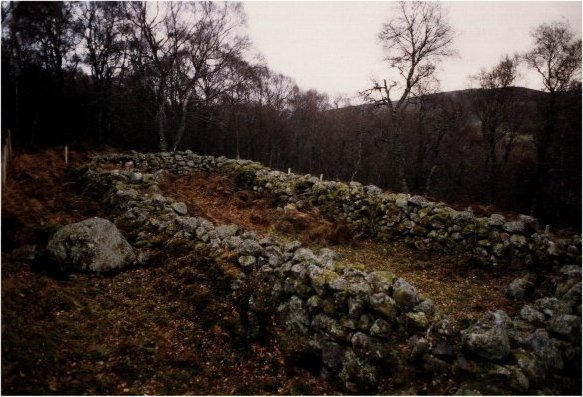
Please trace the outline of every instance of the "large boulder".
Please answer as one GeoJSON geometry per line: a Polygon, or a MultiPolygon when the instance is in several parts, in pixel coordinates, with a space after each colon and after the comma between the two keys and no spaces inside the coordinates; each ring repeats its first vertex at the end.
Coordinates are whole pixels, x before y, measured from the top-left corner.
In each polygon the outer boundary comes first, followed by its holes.
{"type": "Polygon", "coordinates": [[[52,237],[47,246],[47,251],[51,260],[57,264],[61,271],[90,271],[98,273],[121,269],[135,262],[135,256],[131,246],[124,238],[114,224],[105,219],[95,217],[76,223],[67,225],[58,230],[52,237]]]}
{"type": "Polygon", "coordinates": [[[507,332],[508,325],[511,321],[507,314],[501,310],[494,312],[489,312],[485,314],[469,329],[463,332],[463,343],[465,348],[475,354],[481,357],[492,360],[501,360],[507,357],[510,353],[510,341],[507,332]]]}

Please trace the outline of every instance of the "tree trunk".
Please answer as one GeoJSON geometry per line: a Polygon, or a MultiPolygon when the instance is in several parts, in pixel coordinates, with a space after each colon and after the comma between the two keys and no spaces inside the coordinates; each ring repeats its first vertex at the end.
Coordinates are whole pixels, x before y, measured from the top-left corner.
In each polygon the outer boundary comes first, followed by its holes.
{"type": "Polygon", "coordinates": [[[160,103],[158,107],[155,118],[157,122],[158,135],[159,141],[159,150],[162,152],[168,151],[167,150],[166,123],[165,122],[166,115],[165,114],[164,103],[160,103]]]}
{"type": "Polygon", "coordinates": [[[536,216],[539,210],[542,190],[548,169],[548,167],[546,163],[550,141],[555,129],[556,115],[556,93],[551,91],[550,95],[551,95],[549,104],[545,111],[545,122],[541,138],[537,143],[537,153],[535,175],[531,192],[531,197],[530,216],[536,216]]]}
{"type": "Polygon", "coordinates": [[[190,100],[186,99],[181,107],[181,114],[178,127],[172,143],[171,151],[176,151],[184,135],[188,108],[189,101],[190,100]]]}
{"type": "Polygon", "coordinates": [[[393,154],[396,161],[397,173],[398,178],[401,186],[401,193],[409,193],[409,190],[406,177],[406,164],[404,154],[404,147],[403,138],[402,123],[400,119],[400,115],[397,115],[398,111],[393,111],[392,114],[393,124],[395,132],[394,137],[393,150],[393,154]]]}

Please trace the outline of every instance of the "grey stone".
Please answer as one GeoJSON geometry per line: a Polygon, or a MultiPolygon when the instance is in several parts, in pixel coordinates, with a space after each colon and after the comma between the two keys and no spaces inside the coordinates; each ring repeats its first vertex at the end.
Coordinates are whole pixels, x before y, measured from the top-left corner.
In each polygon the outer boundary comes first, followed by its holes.
{"type": "Polygon", "coordinates": [[[535,324],[542,323],[545,321],[545,317],[543,313],[529,305],[526,305],[521,308],[519,316],[523,319],[529,323],[535,324]]]}
{"type": "Polygon", "coordinates": [[[582,290],[582,283],[578,282],[571,287],[561,296],[560,295],[561,300],[567,304],[572,307],[578,305],[576,304],[581,304],[582,290]]]}
{"type": "Polygon", "coordinates": [[[580,338],[580,334],[581,318],[577,316],[568,314],[564,314],[555,316],[550,320],[549,325],[549,329],[556,334],[560,335],[564,337],[580,338]]]}
{"type": "Polygon", "coordinates": [[[348,300],[348,311],[349,315],[355,318],[359,318],[362,313],[363,313],[364,303],[360,298],[354,297],[349,297],[348,300]]]}
{"type": "Polygon", "coordinates": [[[330,249],[326,248],[322,248],[318,253],[317,258],[321,265],[324,267],[333,269],[334,267],[334,262],[336,258],[336,255],[334,251],[330,249]]]}
{"type": "Polygon", "coordinates": [[[568,305],[556,298],[552,297],[547,297],[538,299],[534,303],[535,307],[547,316],[552,317],[556,315],[565,314],[569,314],[570,310],[568,305]]]}
{"type": "Polygon", "coordinates": [[[151,201],[154,206],[161,206],[165,205],[168,201],[165,197],[158,193],[152,194],[151,201]]]}
{"type": "Polygon", "coordinates": [[[282,322],[287,329],[293,332],[298,332],[301,334],[306,334],[310,323],[310,319],[309,314],[305,307],[304,302],[299,297],[294,295],[289,300],[278,307],[278,311],[282,319],[282,322]]]}
{"type": "Polygon", "coordinates": [[[428,316],[432,316],[435,312],[435,306],[432,300],[430,299],[425,299],[420,303],[412,309],[416,312],[422,312],[426,314],[428,316]]]}
{"type": "Polygon", "coordinates": [[[582,270],[581,266],[573,265],[565,265],[560,268],[560,273],[565,276],[566,276],[567,279],[576,279],[581,280],[582,270]]]}
{"type": "Polygon", "coordinates": [[[237,235],[240,229],[239,226],[232,224],[228,225],[221,225],[216,227],[216,231],[220,239],[224,239],[237,235]]]}
{"type": "Polygon", "coordinates": [[[415,288],[402,278],[400,278],[393,284],[393,298],[400,309],[404,311],[408,311],[414,308],[419,302],[419,297],[415,288]]]}
{"type": "Polygon", "coordinates": [[[253,256],[248,255],[244,255],[244,256],[239,257],[239,262],[243,268],[248,268],[254,266],[256,263],[256,258],[253,256]]]}
{"type": "Polygon", "coordinates": [[[182,216],[187,215],[188,212],[186,204],[182,202],[174,202],[176,203],[172,203],[171,206],[172,210],[177,214],[182,216]]]}
{"type": "Polygon", "coordinates": [[[507,332],[507,327],[510,320],[504,311],[499,310],[495,312],[489,312],[480,317],[476,324],[464,332],[462,340],[465,348],[470,351],[484,358],[492,360],[501,360],[507,357],[510,353],[510,343],[507,332]]]}
{"type": "Polygon", "coordinates": [[[390,336],[391,329],[390,325],[386,320],[382,319],[377,319],[372,325],[370,329],[370,335],[385,338],[389,336],[390,336]]]}
{"type": "Polygon", "coordinates": [[[205,223],[209,222],[201,218],[197,218],[182,216],[176,216],[175,219],[175,223],[182,229],[187,232],[192,234],[196,233],[197,228],[209,226],[212,227],[212,224],[208,225],[205,223]]]}
{"type": "Polygon", "coordinates": [[[516,246],[514,247],[520,248],[526,245],[527,243],[525,236],[517,234],[512,234],[510,238],[510,241],[511,245],[516,246]]]}
{"type": "Polygon", "coordinates": [[[370,298],[370,304],[372,309],[382,314],[392,321],[396,318],[395,308],[395,302],[392,298],[387,295],[383,293],[375,293],[370,298]]]}
{"type": "Polygon", "coordinates": [[[506,295],[511,298],[516,299],[522,299],[535,287],[531,282],[524,278],[517,278],[510,283],[506,291],[506,295]]]}
{"type": "Polygon", "coordinates": [[[287,252],[293,252],[295,251],[302,246],[301,242],[295,240],[286,244],[285,243],[284,250],[287,252]]]}
{"type": "Polygon", "coordinates": [[[293,259],[293,261],[298,262],[304,262],[308,264],[318,264],[317,258],[316,257],[312,250],[311,250],[307,248],[300,248],[295,251],[295,253],[293,259]]]}
{"type": "Polygon", "coordinates": [[[140,172],[131,172],[130,175],[130,182],[134,184],[138,184],[138,183],[142,182],[143,176],[140,172]]]}
{"type": "Polygon", "coordinates": [[[135,262],[135,255],[132,248],[112,222],[105,219],[95,217],[76,223],[65,226],[58,230],[51,238],[47,246],[47,250],[51,259],[64,271],[70,270],[102,272],[121,269],[135,262]]]}
{"type": "Polygon", "coordinates": [[[280,265],[283,261],[283,254],[281,251],[281,249],[276,246],[268,246],[264,251],[264,255],[267,257],[269,265],[273,266],[271,267],[276,267],[280,265]]]}
{"type": "Polygon", "coordinates": [[[409,203],[415,206],[422,207],[428,206],[429,205],[429,201],[425,198],[423,196],[415,195],[410,197],[409,196],[408,203],[409,203]]]}
{"type": "Polygon", "coordinates": [[[373,289],[377,291],[377,292],[390,293],[391,288],[394,283],[396,276],[392,272],[386,271],[374,271],[367,274],[365,278],[367,282],[371,285],[373,289]]]}
{"type": "Polygon", "coordinates": [[[398,193],[396,194],[395,195],[395,203],[397,207],[402,208],[407,208],[408,201],[409,195],[402,193],[398,193]]]}
{"type": "Polygon", "coordinates": [[[262,249],[261,245],[256,241],[252,239],[244,239],[239,246],[239,252],[255,256],[261,253],[262,249]]]}
{"type": "Polygon", "coordinates": [[[426,330],[429,324],[429,322],[424,312],[410,312],[405,314],[406,321],[409,328],[413,331],[426,330]]]}
{"type": "Polygon", "coordinates": [[[374,321],[374,319],[370,314],[366,313],[360,316],[358,324],[358,329],[364,332],[369,332],[370,329],[374,321]]]}
{"type": "Polygon", "coordinates": [[[491,214],[489,218],[488,219],[488,225],[493,226],[502,226],[506,221],[505,217],[503,215],[499,214],[491,214]]]}
{"type": "Polygon", "coordinates": [[[351,337],[351,342],[354,350],[359,356],[371,359],[382,359],[386,358],[389,354],[389,350],[387,346],[376,339],[369,336],[361,332],[357,332],[351,337]]]}
{"type": "Polygon", "coordinates": [[[233,250],[238,251],[240,246],[242,245],[243,241],[239,236],[229,236],[231,237],[227,237],[223,242],[229,249],[233,250]]]}
{"type": "Polygon", "coordinates": [[[430,345],[427,339],[422,337],[421,338],[414,334],[407,342],[411,352],[410,351],[409,361],[413,362],[420,358],[422,355],[430,350],[430,345]]]}
{"type": "Polygon", "coordinates": [[[544,366],[545,369],[554,371],[563,369],[564,365],[561,355],[554,341],[550,338],[545,330],[541,329],[537,329],[533,334],[530,340],[530,346],[534,354],[538,358],[537,362],[544,366]]]}
{"type": "Polygon", "coordinates": [[[331,368],[335,368],[340,366],[344,359],[345,349],[337,343],[329,341],[323,343],[321,354],[322,354],[322,362],[327,366],[331,368]]]}
{"type": "Polygon", "coordinates": [[[525,224],[521,221],[514,221],[510,222],[506,222],[502,227],[502,229],[509,233],[520,233],[524,232],[525,228],[525,224]]]}
{"type": "Polygon", "coordinates": [[[334,338],[342,340],[347,336],[347,332],[345,328],[339,324],[339,322],[333,318],[325,314],[318,314],[313,317],[311,324],[313,328],[317,330],[323,331],[327,333],[334,338]]]}
{"type": "Polygon", "coordinates": [[[520,214],[518,217],[519,221],[521,221],[528,228],[532,231],[537,232],[540,230],[540,225],[537,219],[528,215],[520,214]]]}

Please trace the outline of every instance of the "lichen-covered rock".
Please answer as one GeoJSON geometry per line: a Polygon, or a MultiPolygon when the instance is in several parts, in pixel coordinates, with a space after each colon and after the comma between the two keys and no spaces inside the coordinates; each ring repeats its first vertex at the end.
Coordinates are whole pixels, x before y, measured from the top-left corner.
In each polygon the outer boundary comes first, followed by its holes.
{"type": "Polygon", "coordinates": [[[570,310],[569,306],[565,303],[556,298],[552,297],[546,297],[538,299],[534,303],[535,307],[547,316],[552,317],[556,315],[565,314],[569,314],[570,310]]]}
{"type": "Polygon", "coordinates": [[[372,309],[382,314],[391,320],[394,320],[396,316],[395,307],[395,302],[392,298],[387,295],[383,293],[377,293],[370,296],[370,304],[372,309]]]}
{"type": "Polygon", "coordinates": [[[240,257],[239,256],[239,261],[240,265],[244,268],[248,268],[254,266],[256,263],[256,258],[253,256],[248,255],[244,255],[240,257]]]}
{"type": "Polygon", "coordinates": [[[321,296],[325,295],[327,290],[332,282],[333,282],[341,277],[338,273],[312,265],[308,266],[308,275],[312,286],[317,293],[321,296]]]}
{"type": "Polygon", "coordinates": [[[545,317],[543,313],[533,307],[529,305],[526,305],[521,308],[519,316],[521,318],[529,323],[535,324],[539,324],[545,322],[545,317]]]}
{"type": "Polygon", "coordinates": [[[352,346],[354,350],[358,355],[367,359],[380,360],[385,360],[391,357],[392,353],[389,346],[376,338],[371,337],[361,332],[356,332],[351,339],[352,346]]]}
{"type": "Polygon", "coordinates": [[[516,299],[522,299],[534,288],[534,284],[525,278],[517,278],[510,283],[506,291],[506,295],[511,298],[516,299]]]}
{"type": "Polygon", "coordinates": [[[391,327],[390,325],[386,320],[382,319],[377,319],[372,325],[370,328],[370,334],[373,336],[382,337],[380,338],[385,338],[389,336],[391,331],[391,327]]]}
{"type": "Polygon", "coordinates": [[[509,233],[519,233],[524,232],[525,226],[525,224],[521,221],[514,221],[510,222],[506,222],[506,223],[502,225],[503,230],[504,230],[509,233]]]}
{"type": "Polygon", "coordinates": [[[573,315],[565,314],[555,316],[550,320],[549,327],[550,331],[563,337],[571,338],[576,339],[580,339],[581,317],[573,315]]]}
{"type": "Polygon", "coordinates": [[[417,331],[426,330],[429,324],[429,322],[424,312],[410,312],[406,313],[405,317],[407,325],[412,332],[417,331]]]}
{"type": "Polygon", "coordinates": [[[292,296],[289,300],[278,307],[278,312],[280,313],[280,317],[283,324],[290,332],[297,332],[301,334],[305,334],[308,332],[308,328],[310,324],[310,317],[308,312],[302,299],[297,296],[292,296]]]}
{"type": "Polygon", "coordinates": [[[481,357],[492,360],[501,360],[507,357],[510,353],[510,341],[507,333],[507,329],[510,319],[504,311],[499,310],[495,312],[489,312],[483,315],[470,329],[465,331],[462,338],[464,347],[471,352],[481,357]]]}
{"type": "Polygon", "coordinates": [[[396,279],[396,277],[392,272],[388,271],[374,271],[368,273],[365,278],[376,291],[380,292],[389,293],[396,279]]]}
{"type": "Polygon", "coordinates": [[[49,257],[64,271],[90,271],[98,273],[121,269],[135,262],[135,256],[132,248],[113,223],[105,219],[95,217],[80,222],[64,226],[52,236],[47,246],[49,257]]]}
{"type": "Polygon", "coordinates": [[[239,226],[232,224],[228,224],[230,225],[221,225],[216,227],[215,229],[220,239],[224,239],[237,235],[240,229],[239,226]]]}
{"type": "Polygon", "coordinates": [[[414,308],[419,302],[419,296],[415,288],[402,278],[400,278],[393,284],[393,298],[400,309],[404,311],[408,311],[414,308]]]}
{"type": "Polygon", "coordinates": [[[171,204],[171,207],[175,213],[182,216],[187,215],[188,212],[186,204],[182,202],[176,202],[171,204]]]}
{"type": "Polygon", "coordinates": [[[554,371],[562,369],[564,365],[560,352],[557,347],[556,343],[550,338],[545,330],[541,329],[537,329],[530,338],[530,347],[537,359],[535,364],[543,366],[546,371],[554,371]]]}

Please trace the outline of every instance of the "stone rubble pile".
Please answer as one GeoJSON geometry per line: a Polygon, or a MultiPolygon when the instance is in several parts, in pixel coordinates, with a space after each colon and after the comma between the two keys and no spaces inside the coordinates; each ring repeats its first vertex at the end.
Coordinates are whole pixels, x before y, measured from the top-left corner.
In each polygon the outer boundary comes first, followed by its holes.
{"type": "Polygon", "coordinates": [[[179,153],[112,155],[97,158],[79,171],[85,184],[102,195],[104,202],[111,207],[117,224],[133,230],[136,235],[134,246],[146,246],[153,235],[170,239],[184,239],[220,252],[235,252],[236,260],[228,263],[217,261],[215,272],[239,303],[249,337],[259,336],[267,314],[276,310],[281,325],[292,335],[304,339],[322,360],[322,376],[344,383],[349,391],[373,390],[381,377],[409,373],[412,385],[416,376],[457,379],[460,392],[521,393],[548,392],[551,378],[561,387],[561,381],[572,377],[570,369],[581,368],[581,285],[580,240],[577,236],[561,242],[528,230],[530,219],[508,222],[502,217],[476,218],[469,212],[459,212],[416,196],[382,194],[380,189],[355,183],[323,182],[316,178],[272,171],[256,163],[197,155],[187,151],[179,153]],[[275,202],[301,205],[301,201],[311,201],[323,211],[343,217],[356,227],[382,239],[404,238],[425,248],[485,250],[484,258],[500,263],[510,253],[528,262],[528,258],[547,264],[554,277],[548,296],[524,307],[513,319],[502,311],[488,312],[476,323],[462,331],[455,329],[445,315],[436,310],[431,300],[422,296],[405,280],[389,272],[369,272],[337,265],[333,250],[325,249],[315,252],[296,242],[286,244],[245,231],[234,225],[215,225],[203,218],[189,217],[185,205],[162,195],[156,182],[162,172],[185,173],[191,170],[211,171],[231,176],[239,185],[272,195],[275,202]],[[105,164],[121,164],[120,169],[108,171],[100,167],[105,164]]]}

